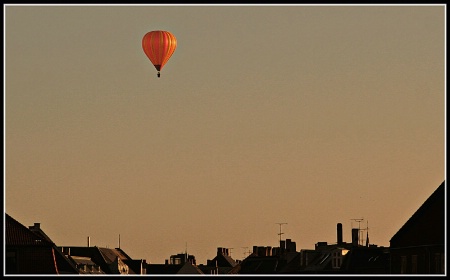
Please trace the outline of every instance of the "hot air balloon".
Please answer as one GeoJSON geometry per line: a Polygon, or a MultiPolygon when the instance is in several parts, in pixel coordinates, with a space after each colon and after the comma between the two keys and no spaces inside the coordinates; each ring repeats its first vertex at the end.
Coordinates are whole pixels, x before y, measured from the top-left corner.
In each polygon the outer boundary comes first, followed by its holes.
{"type": "Polygon", "coordinates": [[[146,55],[152,63],[158,72],[157,75],[159,79],[160,76],[160,72],[168,61],[174,52],[177,46],[177,41],[174,35],[167,31],[157,30],[155,31],[151,31],[145,34],[142,40],[142,46],[144,51],[146,55]]]}

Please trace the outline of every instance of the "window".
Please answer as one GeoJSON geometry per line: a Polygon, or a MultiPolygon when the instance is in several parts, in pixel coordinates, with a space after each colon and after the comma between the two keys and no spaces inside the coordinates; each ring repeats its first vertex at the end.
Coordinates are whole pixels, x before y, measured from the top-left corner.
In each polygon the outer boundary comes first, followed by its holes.
{"type": "Polygon", "coordinates": [[[401,274],[405,274],[407,273],[406,268],[407,270],[407,257],[405,256],[401,256],[401,263],[400,272],[401,274]]]}
{"type": "Polygon", "coordinates": [[[435,273],[442,274],[440,273],[445,273],[445,258],[444,254],[439,253],[435,253],[434,256],[435,269],[435,273]]]}
{"type": "Polygon", "coordinates": [[[337,249],[335,252],[334,250],[331,261],[332,268],[337,269],[341,268],[342,264],[343,257],[347,252],[349,250],[345,250],[337,249]]]}
{"type": "Polygon", "coordinates": [[[342,259],[341,252],[339,251],[335,252],[333,252],[332,259],[332,268],[337,269],[339,269],[341,266],[342,259]]]}
{"type": "Polygon", "coordinates": [[[14,251],[7,251],[6,254],[6,274],[11,274],[18,273],[17,264],[17,259],[16,252],[14,251]]]}
{"type": "Polygon", "coordinates": [[[411,273],[413,274],[417,274],[417,255],[412,255],[411,258],[411,273]]]}

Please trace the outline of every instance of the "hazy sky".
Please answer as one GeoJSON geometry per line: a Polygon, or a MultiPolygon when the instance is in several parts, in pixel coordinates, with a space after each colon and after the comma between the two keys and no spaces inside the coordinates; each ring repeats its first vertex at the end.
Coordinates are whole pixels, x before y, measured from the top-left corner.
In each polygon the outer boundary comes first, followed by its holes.
{"type": "Polygon", "coordinates": [[[362,229],[368,222],[370,243],[389,247],[389,240],[446,178],[445,137],[445,71],[445,5],[413,6],[193,6],[25,6],[5,5],[5,39],[5,137],[5,211],[27,227],[37,221],[58,246],[86,246],[89,235],[92,246],[117,247],[119,234],[122,249],[133,258],[161,264],[172,255],[188,251],[202,264],[215,257],[217,247],[229,247],[233,258],[240,259],[254,246],[278,246],[280,223],[285,223],[282,238],[296,241],[297,249],[313,249],[316,242],[337,243],[336,224],[343,223],[343,240],[351,243],[351,228],[359,226],[353,219],[363,218],[362,229]],[[151,30],[168,30],[176,36],[179,46],[157,79],[156,70],[143,52],[141,42],[143,35],[151,30]]]}

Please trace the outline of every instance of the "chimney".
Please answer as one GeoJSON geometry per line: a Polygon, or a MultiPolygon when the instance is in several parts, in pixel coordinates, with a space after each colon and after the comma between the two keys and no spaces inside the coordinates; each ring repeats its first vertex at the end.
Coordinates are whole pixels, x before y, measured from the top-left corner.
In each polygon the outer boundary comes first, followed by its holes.
{"type": "Polygon", "coordinates": [[[317,242],[315,245],[315,249],[316,251],[319,247],[328,246],[328,243],[326,242],[317,242]]]}
{"type": "Polygon", "coordinates": [[[40,223],[34,223],[34,226],[29,226],[29,229],[31,230],[35,229],[33,230],[40,229],[40,223]]]}
{"type": "Polygon", "coordinates": [[[296,242],[292,241],[290,240],[292,239],[287,239],[286,242],[287,240],[286,247],[286,251],[289,252],[296,252],[296,242]]]}
{"type": "Polygon", "coordinates": [[[257,251],[258,256],[265,256],[265,250],[264,246],[258,246],[258,253],[257,251]]]}
{"type": "Polygon", "coordinates": [[[352,231],[352,245],[354,246],[358,246],[359,244],[359,229],[357,228],[353,228],[352,231]]]}
{"type": "Polygon", "coordinates": [[[339,223],[337,225],[337,244],[342,244],[343,242],[343,236],[342,225],[343,224],[339,223]]]}
{"type": "Polygon", "coordinates": [[[87,247],[90,247],[90,238],[88,235],[87,240],[87,247]]]}
{"type": "Polygon", "coordinates": [[[280,254],[280,248],[278,247],[273,247],[272,250],[272,256],[276,256],[280,254]]]}

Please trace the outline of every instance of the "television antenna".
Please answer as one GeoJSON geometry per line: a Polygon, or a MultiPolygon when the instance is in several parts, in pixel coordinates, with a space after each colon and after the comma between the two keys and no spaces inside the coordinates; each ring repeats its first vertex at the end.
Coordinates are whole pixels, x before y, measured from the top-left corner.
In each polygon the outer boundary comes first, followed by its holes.
{"type": "Polygon", "coordinates": [[[231,250],[235,248],[228,248],[229,252],[229,256],[231,257],[231,250]]]}
{"type": "Polygon", "coordinates": [[[246,250],[244,252],[243,255],[244,253],[244,258],[248,255],[246,254],[250,255],[251,253],[251,252],[249,249],[247,252],[247,249],[250,247],[240,247],[246,250]]]}
{"type": "Polygon", "coordinates": [[[281,248],[281,235],[285,233],[282,232],[282,225],[288,224],[286,223],[275,223],[278,224],[280,227],[280,233],[278,235],[280,236],[279,240],[280,244],[279,242],[280,246],[280,250],[281,248]]]}
{"type": "MultiPolygon", "coordinates": [[[[364,230],[368,230],[368,225],[366,229],[361,229],[360,224],[363,220],[364,222],[364,218],[355,218],[357,219],[352,219],[350,220],[354,221],[358,223],[358,245],[362,245],[364,241],[363,238],[364,238],[363,233],[364,230]]],[[[353,229],[353,224],[352,227],[353,229]]]]}

